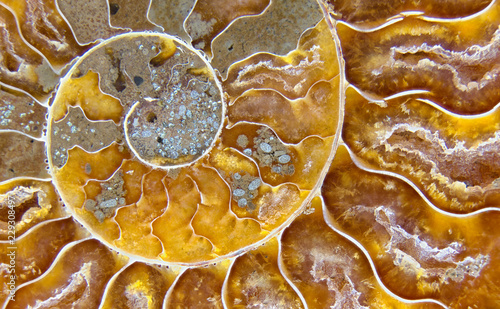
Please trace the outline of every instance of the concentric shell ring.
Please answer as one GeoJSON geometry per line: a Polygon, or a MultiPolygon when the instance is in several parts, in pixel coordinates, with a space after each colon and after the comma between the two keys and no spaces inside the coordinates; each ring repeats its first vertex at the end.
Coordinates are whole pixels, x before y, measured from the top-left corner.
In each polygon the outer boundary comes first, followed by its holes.
{"type": "MultiPolygon", "coordinates": [[[[318,138],[322,133],[313,131],[297,144],[288,144],[269,126],[245,121],[245,110],[236,110],[242,103],[230,103],[231,115],[225,116],[229,95],[208,62],[200,54],[175,37],[158,33],[138,32],[116,36],[92,48],[77,62],[62,81],[49,113],[49,163],[55,184],[65,203],[77,219],[97,237],[114,249],[148,262],[188,264],[208,263],[235,254],[270,238],[301,211],[310,198],[309,194],[323,176],[326,162],[331,157],[335,137],[318,138]],[[308,172],[308,184],[294,183],[297,176],[308,172]],[[310,156],[321,158],[312,163],[310,156]],[[305,170],[314,167],[313,174],[305,170]]],[[[335,90],[336,79],[329,83],[319,82],[317,91],[327,93],[335,90]]],[[[278,93],[266,91],[252,94],[253,100],[272,96],[278,93]]],[[[328,98],[325,104],[338,104],[328,98]]]]}

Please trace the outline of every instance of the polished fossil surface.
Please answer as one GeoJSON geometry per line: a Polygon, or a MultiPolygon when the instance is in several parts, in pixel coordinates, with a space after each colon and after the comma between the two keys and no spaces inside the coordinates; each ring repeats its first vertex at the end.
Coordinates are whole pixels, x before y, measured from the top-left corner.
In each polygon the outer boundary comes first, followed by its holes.
{"type": "Polygon", "coordinates": [[[492,0],[403,1],[281,0],[137,0],[0,0],[0,304],[5,308],[500,308],[500,167],[499,56],[500,2],[492,0]]]}

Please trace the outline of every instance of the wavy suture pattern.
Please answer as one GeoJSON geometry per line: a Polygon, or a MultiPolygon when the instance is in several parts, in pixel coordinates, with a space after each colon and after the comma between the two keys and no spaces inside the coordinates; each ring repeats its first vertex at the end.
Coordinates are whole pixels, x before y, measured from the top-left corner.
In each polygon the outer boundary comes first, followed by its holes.
{"type": "Polygon", "coordinates": [[[347,102],[345,113],[343,137],[345,142],[355,154],[368,164],[384,170],[395,172],[408,178],[422,190],[437,207],[456,213],[466,213],[486,207],[498,207],[500,173],[499,138],[500,130],[498,118],[500,110],[496,109],[490,113],[472,118],[459,118],[421,101],[402,97],[397,99],[388,100],[381,106],[365,99],[351,87],[346,93],[347,102]]]}
{"type": "Polygon", "coordinates": [[[189,15],[197,1],[195,0],[174,0],[170,1],[150,0],[150,5],[147,17],[154,23],[163,28],[164,32],[180,37],[186,41],[190,41],[190,38],[182,23],[177,21],[184,21],[189,15]]]}
{"type": "MultiPolygon", "coordinates": [[[[2,206],[8,205],[8,200],[12,200],[19,205],[16,212],[16,235],[21,236],[31,228],[39,223],[69,216],[65,212],[63,204],[59,199],[59,197],[53,185],[50,181],[45,181],[26,179],[17,179],[7,182],[3,182],[0,188],[0,201],[2,206]]],[[[0,238],[3,242],[9,239],[8,224],[7,220],[8,208],[2,208],[1,234],[0,238]]]]}
{"type": "Polygon", "coordinates": [[[33,49],[28,44],[23,38],[17,25],[17,21],[15,15],[4,6],[0,6],[0,31],[2,34],[0,40],[0,50],[2,54],[0,65],[0,77],[3,83],[16,87],[31,94],[36,98],[40,100],[46,100],[50,92],[53,91],[59,77],[53,70],[47,59],[42,56],[40,52],[33,49]]]}
{"type": "Polygon", "coordinates": [[[233,22],[229,28],[214,39],[212,45],[212,51],[213,55],[212,64],[217,69],[224,75],[228,72],[228,67],[233,63],[241,60],[257,52],[267,52],[279,55],[283,55],[295,49],[297,40],[301,33],[308,28],[313,27],[322,17],[321,11],[315,0],[297,0],[295,1],[273,0],[261,15],[257,16],[244,17],[233,22]]]}
{"type": "Polygon", "coordinates": [[[107,0],[92,0],[83,2],[76,0],[56,0],[56,3],[59,9],[71,27],[75,38],[79,44],[89,44],[99,40],[106,39],[116,34],[126,31],[126,30],[113,27],[110,23],[110,8],[107,0]]]}
{"type": "Polygon", "coordinates": [[[270,0],[240,1],[229,2],[222,0],[216,0],[214,1],[197,1],[186,21],[186,30],[191,38],[193,46],[198,49],[202,50],[209,55],[213,57],[211,45],[213,39],[225,29],[232,21],[241,16],[245,16],[261,14],[267,8],[271,2],[270,0]]]}
{"type": "Polygon", "coordinates": [[[500,97],[498,90],[498,57],[500,4],[495,0],[484,12],[471,18],[453,21],[438,21],[415,17],[409,17],[380,29],[363,32],[354,30],[349,24],[339,24],[338,31],[346,64],[346,77],[349,82],[371,95],[381,98],[409,90],[424,90],[429,92],[418,97],[428,99],[452,112],[460,114],[476,114],[490,111],[498,102],[500,97]]]}
{"type": "MultiPolygon", "coordinates": [[[[219,258],[259,241],[286,222],[300,207],[316,184],[331,152],[335,128],[326,134],[316,134],[316,125],[295,144],[284,144],[271,127],[255,124],[243,131],[222,128],[222,136],[211,144],[221,120],[221,98],[212,74],[203,67],[207,65],[174,39],[147,34],[121,37],[93,50],[73,68],[62,82],[50,111],[49,146],[53,177],[63,198],[79,219],[92,230],[120,250],[146,258],[181,263],[193,263],[219,258]],[[142,195],[134,205],[127,205],[127,188],[130,182],[142,183],[142,195]],[[123,160],[137,161],[139,165],[160,167],[145,174],[132,170],[115,170],[124,164],[123,160]],[[71,106],[80,107],[83,114],[73,116],[71,106]],[[178,168],[174,176],[161,167],[178,168]],[[201,156],[202,160],[185,167],[176,165],[190,163],[201,156]],[[106,172],[95,161],[108,164],[106,172]],[[109,72],[104,71],[106,61],[110,67],[109,72]],[[179,235],[192,235],[189,241],[179,235]],[[85,198],[80,187],[85,183],[85,198]],[[93,184],[93,179],[102,183],[98,186],[93,184]],[[131,48],[140,55],[131,54],[131,48]]],[[[339,78],[331,80],[331,88],[324,91],[326,108],[338,110],[339,78]]],[[[299,65],[290,64],[286,69],[269,66],[275,75],[290,85],[288,71],[299,65]]],[[[331,35],[322,21],[315,30],[311,44],[331,35]]],[[[330,50],[314,47],[315,57],[334,59],[330,50]]],[[[299,64],[302,70],[319,65],[313,62],[304,61],[299,64]]],[[[276,118],[280,110],[270,110],[270,116],[276,118]]],[[[269,92],[261,92],[256,97],[265,97],[269,92]]],[[[281,135],[287,137],[287,132],[282,130],[281,135]]]]}
{"type": "Polygon", "coordinates": [[[350,235],[359,241],[369,253],[382,280],[391,290],[405,298],[433,298],[453,307],[466,308],[473,305],[483,308],[495,307],[498,299],[490,299],[488,295],[499,293],[497,275],[499,254],[498,247],[500,229],[492,222],[497,222],[500,212],[480,213],[465,218],[453,217],[435,211],[404,181],[385,175],[369,173],[360,169],[352,162],[346,149],[342,145],[326,177],[322,190],[325,201],[326,219],[337,229],[350,235]],[[488,226],[488,233],[481,232],[483,226],[488,226]]]}
{"type": "Polygon", "coordinates": [[[442,1],[436,0],[391,0],[382,2],[376,1],[356,1],[334,0],[320,0],[329,7],[329,11],[335,19],[343,21],[362,29],[369,29],[377,27],[389,20],[400,18],[405,15],[422,15],[426,17],[448,19],[466,17],[477,13],[484,9],[494,1],[492,0],[481,0],[477,1],[467,0],[446,0],[442,1]]]}
{"type": "Polygon", "coordinates": [[[57,71],[69,62],[87,50],[89,46],[82,46],[77,43],[68,24],[64,20],[61,14],[57,11],[55,2],[30,0],[22,2],[11,0],[1,1],[5,8],[10,9],[15,15],[20,27],[20,31],[26,41],[43,54],[57,71]]]}
{"type": "Polygon", "coordinates": [[[178,274],[178,272],[164,268],[145,264],[140,262],[136,262],[126,267],[122,268],[122,271],[116,273],[114,277],[110,281],[107,287],[107,293],[101,304],[101,308],[161,308],[166,293],[169,288],[178,274]]]}
{"type": "Polygon", "coordinates": [[[284,232],[281,239],[282,245],[281,262],[285,272],[303,295],[309,308],[442,308],[438,305],[428,302],[409,304],[395,298],[385,291],[375,277],[367,258],[359,248],[329,227],[325,221],[322,208],[323,204],[321,198],[315,198],[306,212],[295,220],[284,232]]]}
{"type": "MultiPolygon", "coordinates": [[[[39,225],[28,234],[23,236],[17,241],[17,245],[20,249],[16,257],[16,274],[18,275],[17,284],[20,285],[35,279],[48,270],[59,252],[71,243],[89,236],[70,218],[48,222],[39,225]],[[44,250],[38,250],[43,246],[44,250]]],[[[3,264],[7,264],[11,261],[8,255],[10,251],[8,243],[1,243],[2,261],[3,264]]],[[[6,284],[9,280],[2,279],[2,284],[6,284]]],[[[6,299],[5,294],[1,297],[3,302],[6,299]]]]}
{"type": "Polygon", "coordinates": [[[500,308],[500,118],[498,82],[500,2],[463,0],[340,1],[334,0],[139,0],[0,0],[0,308],[441,308],[500,308]]]}

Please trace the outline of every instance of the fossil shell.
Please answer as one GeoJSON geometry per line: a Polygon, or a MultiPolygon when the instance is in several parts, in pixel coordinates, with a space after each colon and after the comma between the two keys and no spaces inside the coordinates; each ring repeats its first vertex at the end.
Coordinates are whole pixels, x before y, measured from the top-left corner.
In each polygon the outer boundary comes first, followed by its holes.
{"type": "Polygon", "coordinates": [[[500,1],[445,0],[437,1],[248,0],[244,1],[206,0],[53,0],[0,0],[0,305],[7,308],[500,308],[500,156],[500,128],[498,62],[500,1]]]}

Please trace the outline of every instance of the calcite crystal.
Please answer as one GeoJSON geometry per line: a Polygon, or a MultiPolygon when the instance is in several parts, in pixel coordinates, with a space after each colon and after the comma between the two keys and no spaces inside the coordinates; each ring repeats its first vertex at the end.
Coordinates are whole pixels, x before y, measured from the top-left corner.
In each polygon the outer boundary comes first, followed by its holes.
{"type": "Polygon", "coordinates": [[[45,0],[0,0],[0,305],[9,308],[500,308],[500,125],[498,79],[500,0],[353,1],[329,0],[173,0],[45,0]]]}

